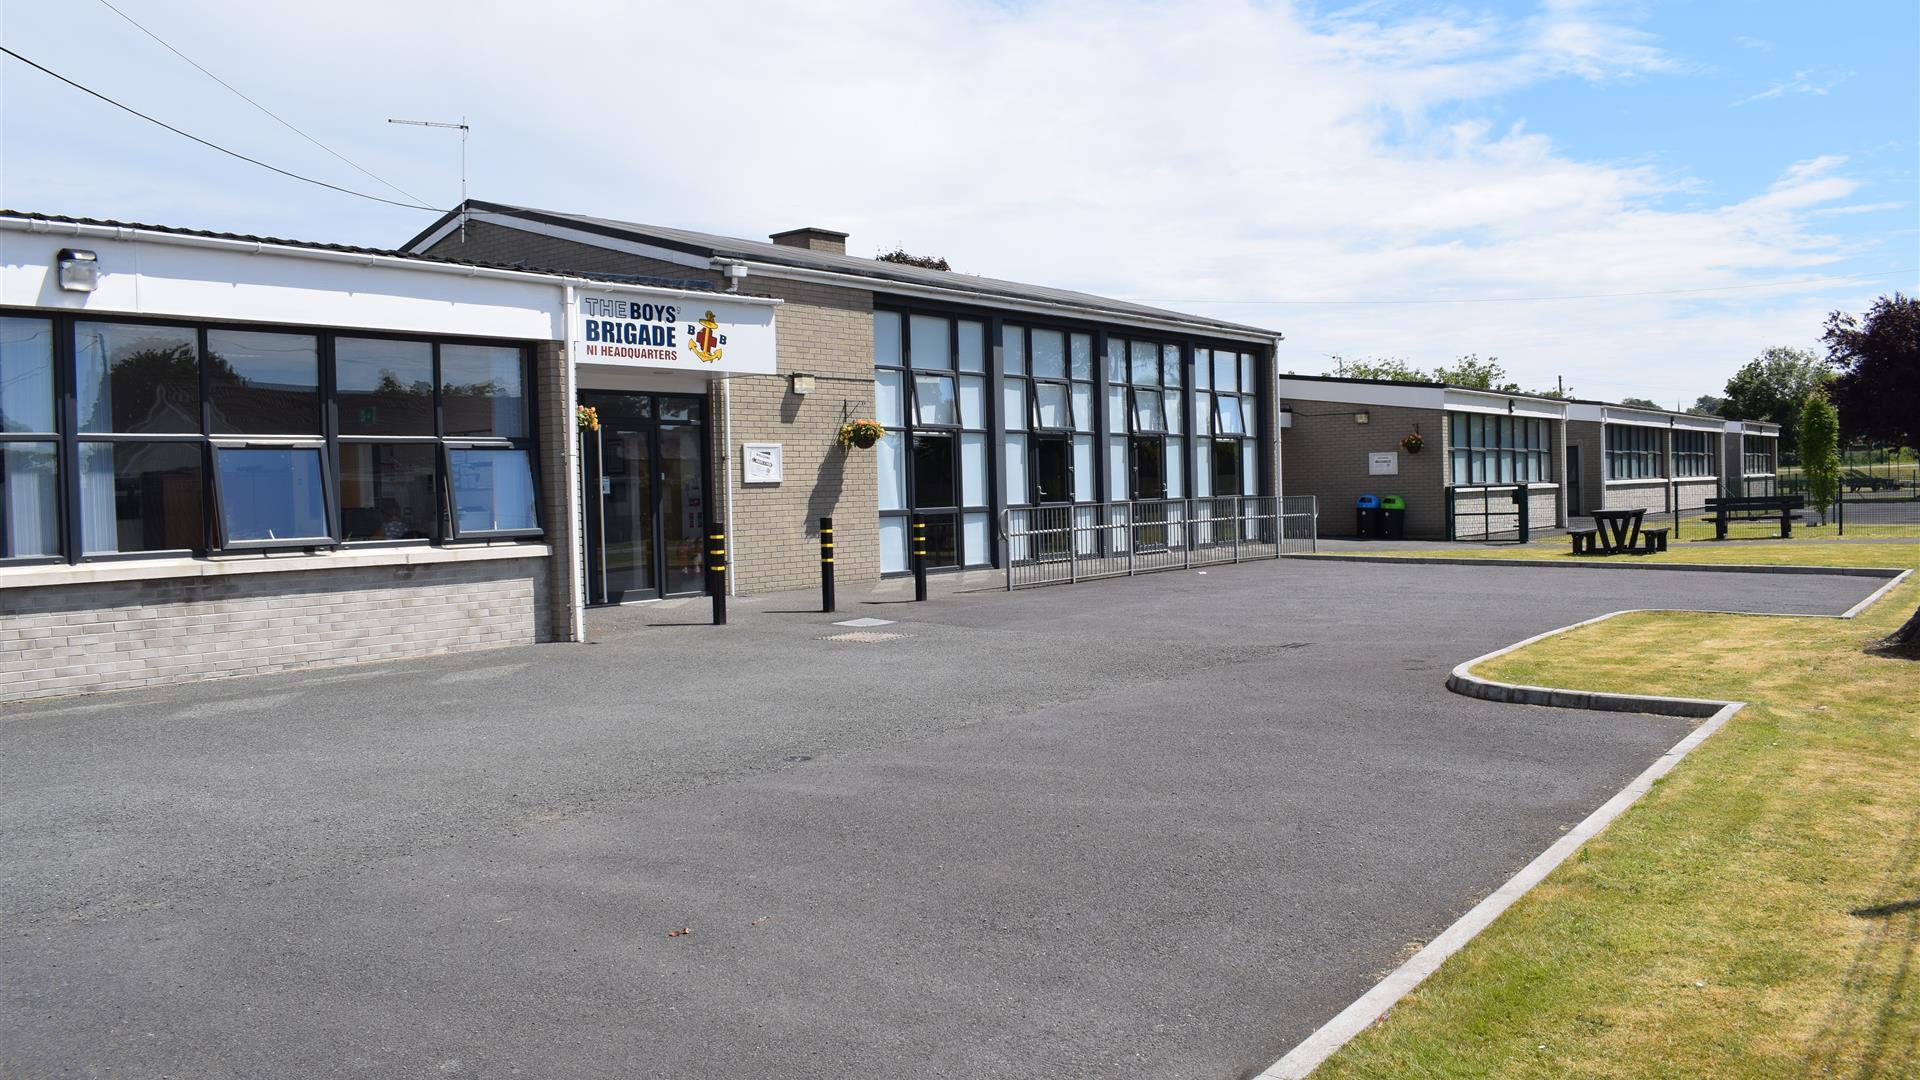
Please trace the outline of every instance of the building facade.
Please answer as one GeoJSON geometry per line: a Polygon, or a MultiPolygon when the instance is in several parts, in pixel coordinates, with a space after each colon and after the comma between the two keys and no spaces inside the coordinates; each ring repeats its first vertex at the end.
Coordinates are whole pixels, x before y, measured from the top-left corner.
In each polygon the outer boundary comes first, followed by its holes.
{"type": "MultiPolygon", "coordinates": [[[[803,227],[759,241],[472,200],[405,244],[407,251],[492,264],[521,262],[583,272],[681,277],[720,290],[739,289],[780,299],[776,373],[725,378],[711,387],[705,408],[708,467],[730,521],[729,587],[740,593],[805,588],[818,584],[818,523],[833,518],[837,577],[856,585],[908,570],[909,522],[925,523],[930,565],[937,570],[1004,566],[1003,516],[1034,506],[1073,506],[1090,517],[1114,501],[1277,495],[1279,481],[1272,360],[1278,333],[1080,293],[849,256],[844,232],[803,227]],[[871,450],[841,446],[841,425],[863,417],[877,420],[887,432],[871,450]],[[771,455],[782,463],[777,479],[754,463],[771,455]]],[[[601,388],[583,375],[582,402],[601,388]]]]}
{"type": "Polygon", "coordinates": [[[1778,426],[1761,422],[1727,421],[1717,417],[1624,406],[1594,401],[1573,401],[1568,406],[1569,491],[1577,515],[1599,510],[1642,509],[1652,512],[1681,512],[1703,509],[1706,499],[1725,494],[1771,494],[1776,465],[1778,426]]]}

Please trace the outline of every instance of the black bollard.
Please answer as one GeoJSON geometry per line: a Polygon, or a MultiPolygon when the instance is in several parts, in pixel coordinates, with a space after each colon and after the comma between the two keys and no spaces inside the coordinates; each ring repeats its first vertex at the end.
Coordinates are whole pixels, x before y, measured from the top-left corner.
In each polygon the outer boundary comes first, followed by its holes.
{"type": "Polygon", "coordinates": [[[725,564],[726,550],[724,528],[717,519],[709,522],[709,544],[706,575],[708,589],[712,599],[712,621],[714,625],[727,625],[725,564]]]}
{"type": "Polygon", "coordinates": [[[925,602],[927,597],[926,562],[926,524],[916,519],[912,525],[912,543],[913,571],[915,583],[915,602],[925,602]]]}
{"type": "Polygon", "coordinates": [[[822,611],[828,613],[834,612],[836,607],[835,599],[833,521],[832,517],[821,517],[820,523],[821,574],[822,588],[822,611]]]}

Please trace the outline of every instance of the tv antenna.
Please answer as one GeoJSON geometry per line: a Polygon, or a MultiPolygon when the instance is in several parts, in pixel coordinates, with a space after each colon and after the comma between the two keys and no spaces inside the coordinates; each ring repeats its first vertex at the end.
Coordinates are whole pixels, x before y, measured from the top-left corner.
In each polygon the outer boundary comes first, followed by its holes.
{"type": "Polygon", "coordinates": [[[467,214],[465,207],[467,200],[467,144],[470,128],[463,115],[459,123],[434,122],[427,121],[389,118],[388,123],[451,130],[459,130],[461,139],[461,199],[460,232],[462,244],[466,239],[467,214]]]}

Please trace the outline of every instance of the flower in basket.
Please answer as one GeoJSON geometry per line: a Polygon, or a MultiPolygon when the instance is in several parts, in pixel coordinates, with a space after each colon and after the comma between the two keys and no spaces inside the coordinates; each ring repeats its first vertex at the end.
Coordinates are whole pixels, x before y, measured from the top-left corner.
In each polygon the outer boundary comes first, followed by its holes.
{"type": "Polygon", "coordinates": [[[1408,454],[1416,454],[1420,452],[1425,444],[1421,435],[1416,432],[1407,435],[1401,439],[1399,444],[1408,454]]]}
{"type": "Polygon", "coordinates": [[[598,431],[602,427],[595,406],[576,406],[576,422],[578,430],[587,431],[598,431]]]}
{"type": "Polygon", "coordinates": [[[884,434],[884,428],[877,421],[870,419],[854,419],[843,424],[839,431],[838,440],[843,447],[871,448],[884,434]]]}

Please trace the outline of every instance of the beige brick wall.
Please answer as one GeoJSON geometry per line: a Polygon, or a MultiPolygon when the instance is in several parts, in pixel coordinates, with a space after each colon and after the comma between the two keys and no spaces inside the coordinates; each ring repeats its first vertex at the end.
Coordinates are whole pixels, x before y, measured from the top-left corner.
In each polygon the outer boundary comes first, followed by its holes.
{"type": "Polygon", "coordinates": [[[1294,398],[1284,402],[1293,408],[1293,426],[1284,432],[1281,460],[1284,494],[1317,496],[1322,535],[1347,536],[1355,532],[1355,502],[1361,494],[1400,495],[1408,502],[1406,538],[1445,539],[1444,474],[1446,426],[1443,411],[1345,403],[1294,398]],[[1391,451],[1401,453],[1398,476],[1373,476],[1368,474],[1368,454],[1391,451]],[[1402,452],[1397,443],[1417,427],[1427,444],[1419,455],[1402,452]],[[1353,415],[1364,408],[1371,422],[1364,425],[1354,423],[1353,415]]]}
{"type": "Polygon", "coordinates": [[[35,586],[0,590],[0,700],[20,700],[369,661],[532,643],[549,637],[546,557],[494,561],[331,569],[196,578],[35,586]]]}
{"type": "Polygon", "coordinates": [[[570,640],[575,636],[569,605],[575,601],[574,580],[585,563],[584,535],[572,529],[571,506],[580,475],[579,446],[573,403],[567,392],[564,342],[549,342],[536,345],[534,375],[537,386],[539,412],[536,421],[542,504],[542,521],[554,555],[548,560],[546,590],[549,609],[546,615],[554,639],[570,640]]]}

